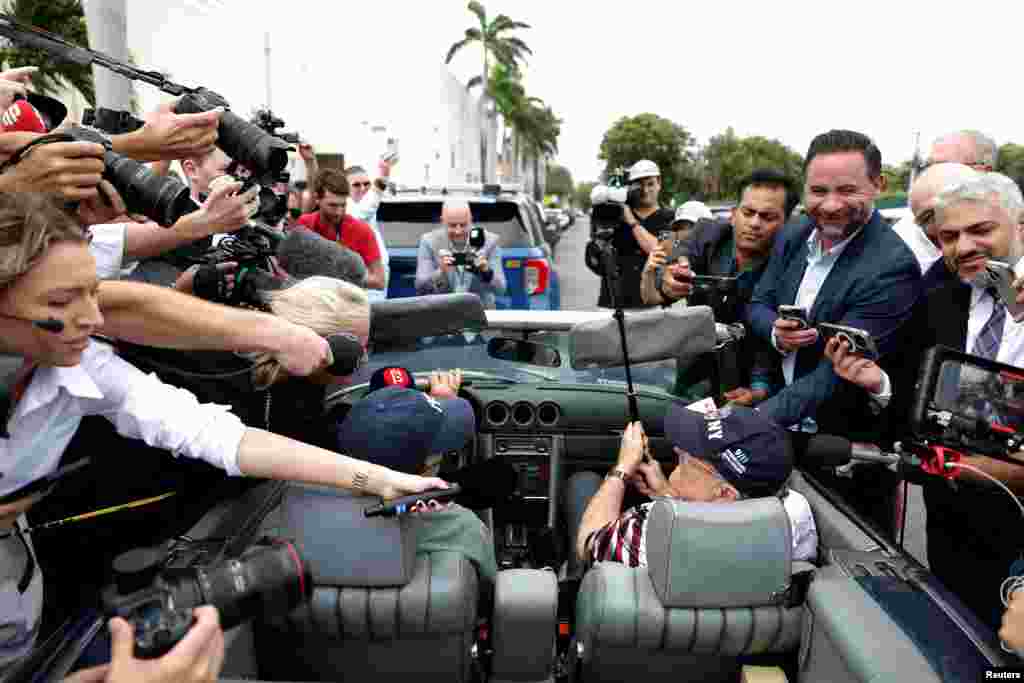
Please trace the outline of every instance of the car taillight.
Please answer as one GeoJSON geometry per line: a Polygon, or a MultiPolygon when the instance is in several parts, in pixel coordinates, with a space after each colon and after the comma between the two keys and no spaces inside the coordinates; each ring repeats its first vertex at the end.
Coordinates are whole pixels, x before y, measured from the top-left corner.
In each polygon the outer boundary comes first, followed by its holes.
{"type": "Polygon", "coordinates": [[[546,261],[542,259],[531,259],[526,261],[525,266],[525,275],[524,279],[526,292],[530,296],[544,294],[547,290],[550,274],[550,268],[546,261]]]}

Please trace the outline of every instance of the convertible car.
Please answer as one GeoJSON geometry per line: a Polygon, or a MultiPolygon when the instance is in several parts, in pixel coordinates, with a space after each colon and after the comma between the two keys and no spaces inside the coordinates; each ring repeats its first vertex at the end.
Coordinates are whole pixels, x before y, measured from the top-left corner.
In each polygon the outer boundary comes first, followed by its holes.
{"type": "MultiPolygon", "coordinates": [[[[487,580],[470,559],[444,546],[415,556],[409,517],[366,519],[361,510],[381,501],[277,483],[262,483],[213,506],[184,538],[171,541],[164,566],[178,571],[236,558],[264,534],[295,538],[311,573],[307,600],[293,609],[275,612],[272,603],[261,605],[255,617],[228,631],[224,680],[299,681],[733,681],[922,682],[983,680],[985,670],[1012,663],[997,639],[921,565],[817,481],[813,467],[798,466],[790,483],[812,506],[820,543],[817,564],[793,562],[789,520],[780,501],[770,498],[711,505],[660,499],[652,509],[645,569],[600,562],[578,577],[566,568],[572,540],[568,538],[564,495],[566,479],[578,470],[604,473],[613,466],[630,409],[619,327],[610,312],[484,311],[473,295],[447,295],[387,302],[373,312],[372,354],[363,381],[329,392],[328,405],[342,412],[367,392],[366,378],[377,368],[401,365],[424,386],[432,369],[463,368],[462,395],[473,404],[479,431],[464,451],[447,453],[442,470],[496,457],[512,465],[517,473],[515,492],[479,515],[491,534],[498,565],[496,580],[487,580]]],[[[709,308],[626,313],[625,321],[637,408],[658,460],[674,458],[661,426],[680,373],[694,362],[711,362],[736,333],[715,323],[709,308]]]]}

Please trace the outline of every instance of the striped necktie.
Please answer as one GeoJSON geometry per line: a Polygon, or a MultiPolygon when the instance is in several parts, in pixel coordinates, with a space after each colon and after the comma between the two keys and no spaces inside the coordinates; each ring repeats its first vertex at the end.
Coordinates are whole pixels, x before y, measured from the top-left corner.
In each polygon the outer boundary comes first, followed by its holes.
{"type": "Polygon", "coordinates": [[[997,291],[991,288],[986,290],[993,297],[993,311],[979,333],[972,350],[971,354],[995,361],[998,352],[1003,334],[1003,330],[1006,317],[1006,309],[997,291]]]}

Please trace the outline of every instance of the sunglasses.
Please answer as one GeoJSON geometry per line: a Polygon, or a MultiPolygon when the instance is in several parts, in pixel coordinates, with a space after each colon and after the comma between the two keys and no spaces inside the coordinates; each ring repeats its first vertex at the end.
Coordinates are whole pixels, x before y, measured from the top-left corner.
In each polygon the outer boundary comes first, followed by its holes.
{"type": "Polygon", "coordinates": [[[354,182],[349,184],[355,188],[359,188],[364,187],[368,188],[372,184],[369,182],[354,182]]]}

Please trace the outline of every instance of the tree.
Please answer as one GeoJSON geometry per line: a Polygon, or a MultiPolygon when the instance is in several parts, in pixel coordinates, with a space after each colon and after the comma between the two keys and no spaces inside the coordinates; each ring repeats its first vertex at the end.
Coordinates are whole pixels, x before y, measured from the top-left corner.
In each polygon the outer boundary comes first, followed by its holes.
{"type": "Polygon", "coordinates": [[[998,152],[997,171],[1006,175],[1013,179],[1019,186],[1024,187],[1024,146],[1011,143],[1006,143],[1000,147],[998,152]]]}
{"type": "Polygon", "coordinates": [[[523,111],[517,121],[517,128],[522,136],[525,151],[532,157],[534,166],[534,177],[535,185],[532,193],[535,199],[542,200],[545,190],[540,185],[541,176],[540,171],[540,159],[553,157],[557,152],[562,120],[556,116],[550,106],[530,102],[523,111]]]}
{"type": "MultiPolygon", "coordinates": [[[[468,3],[468,8],[476,17],[479,25],[465,30],[464,38],[451,45],[445,59],[445,64],[450,64],[455,55],[470,45],[478,44],[482,47],[483,57],[483,68],[480,74],[469,81],[466,87],[470,89],[478,85],[484,87],[484,101],[494,96],[490,91],[490,62],[516,68],[521,61],[525,61],[524,55],[532,55],[530,48],[518,37],[507,35],[511,31],[531,28],[528,24],[514,21],[504,14],[500,14],[491,21],[487,20],[486,8],[475,0],[468,3]]],[[[487,140],[486,127],[481,128],[481,179],[486,179],[487,140]]]]}
{"type": "MultiPolygon", "coordinates": [[[[33,89],[42,94],[54,95],[63,87],[69,86],[78,90],[91,105],[95,105],[95,91],[91,67],[59,60],[47,52],[14,43],[7,43],[0,51],[0,63],[5,69],[20,66],[36,66],[40,69],[32,77],[33,89]]],[[[88,38],[85,18],[80,0],[9,0],[4,7],[4,12],[20,23],[29,24],[56,34],[77,45],[88,47],[88,38]]]]}
{"type": "Polygon", "coordinates": [[[661,171],[663,196],[674,196],[679,190],[684,170],[693,164],[693,137],[682,126],[651,113],[644,113],[633,117],[623,117],[616,121],[605,134],[602,140],[598,157],[606,162],[606,174],[614,174],[617,169],[625,168],[642,159],[648,159],[657,163],[661,171]]]}
{"type": "Polygon", "coordinates": [[[590,197],[593,189],[598,183],[591,181],[582,182],[577,185],[574,197],[574,206],[588,212],[591,207],[591,202],[590,197]]]}
{"type": "Polygon", "coordinates": [[[546,193],[561,196],[567,199],[571,199],[574,191],[574,185],[570,171],[566,167],[556,164],[547,164],[546,193]]]}
{"type": "Polygon", "coordinates": [[[800,186],[802,182],[802,157],[780,141],[757,136],[740,138],[730,126],[723,134],[712,137],[703,151],[705,178],[705,188],[709,196],[718,199],[735,199],[738,195],[742,181],[754,170],[760,168],[774,168],[784,173],[800,186]]]}

